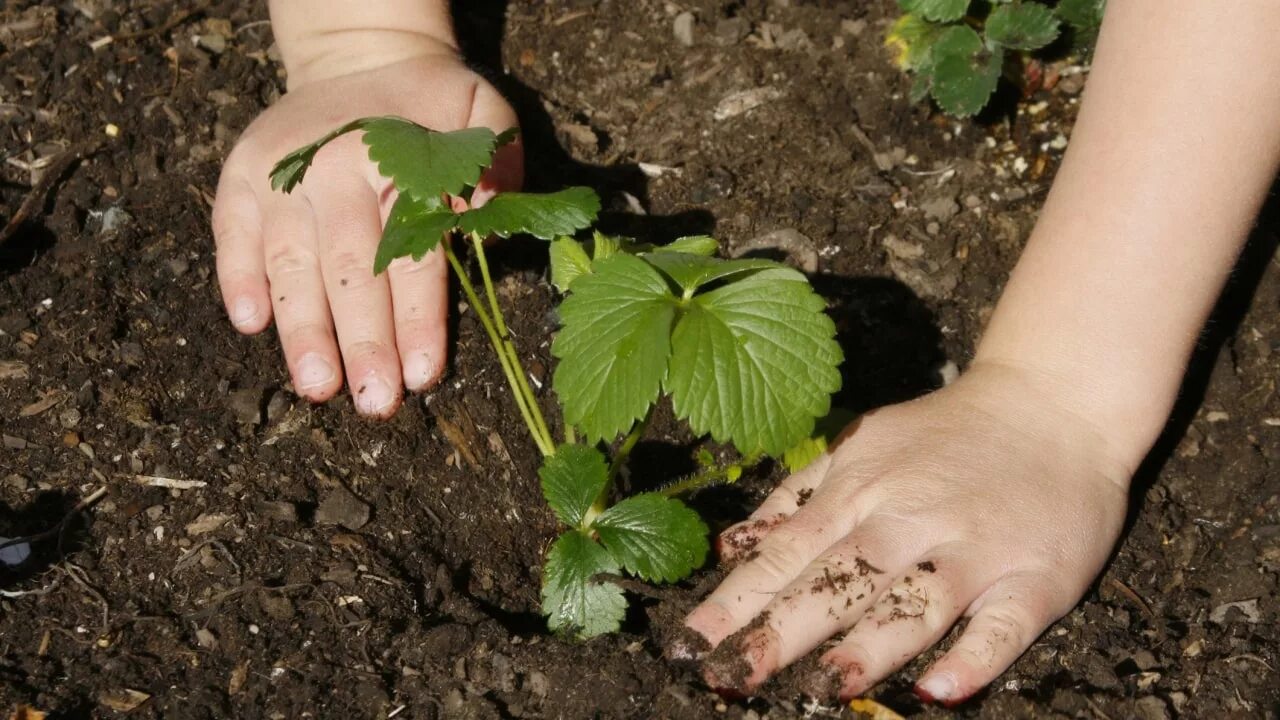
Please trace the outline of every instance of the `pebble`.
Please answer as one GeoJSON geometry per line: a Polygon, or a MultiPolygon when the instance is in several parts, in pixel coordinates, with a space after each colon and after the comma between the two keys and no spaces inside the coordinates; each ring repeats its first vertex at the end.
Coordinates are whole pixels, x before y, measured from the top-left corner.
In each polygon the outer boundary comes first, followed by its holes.
{"type": "Polygon", "coordinates": [[[1156,696],[1147,696],[1137,700],[1134,705],[1134,717],[1140,720],[1169,720],[1170,716],[1165,701],[1156,696]]]}
{"type": "Polygon", "coordinates": [[[282,418],[292,407],[292,403],[287,394],[281,391],[276,391],[272,395],[267,404],[266,414],[268,423],[274,423],[282,418]]]}
{"type": "Polygon", "coordinates": [[[0,439],[0,441],[6,449],[19,450],[24,450],[27,446],[27,441],[23,438],[6,434],[4,434],[0,439]]]}
{"type": "Polygon", "coordinates": [[[75,408],[69,408],[60,412],[58,415],[59,422],[64,429],[71,429],[76,427],[79,423],[82,417],[80,411],[75,408]]]}
{"type": "Polygon", "coordinates": [[[745,18],[739,17],[718,20],[715,29],[715,36],[718,42],[723,45],[733,45],[742,41],[750,32],[750,24],[745,18]]]}
{"type": "Polygon", "coordinates": [[[673,27],[674,35],[677,41],[682,45],[686,47],[690,47],[694,45],[694,32],[695,18],[692,12],[686,11],[677,15],[674,20],[673,27]]]}
{"type": "Polygon", "coordinates": [[[246,425],[256,426],[261,422],[262,414],[261,400],[262,396],[262,390],[251,388],[232,391],[228,397],[228,406],[237,422],[246,425]]]}
{"type": "Polygon", "coordinates": [[[358,530],[369,522],[370,514],[370,507],[361,501],[342,485],[337,485],[320,504],[315,515],[316,523],[323,525],[338,525],[351,530],[358,530]]]}
{"type": "Polygon", "coordinates": [[[284,501],[261,501],[255,505],[257,511],[265,517],[282,522],[294,523],[298,521],[298,514],[296,505],[292,503],[284,501]]]}
{"type": "Polygon", "coordinates": [[[940,195],[929,199],[922,203],[920,207],[928,219],[944,222],[948,221],[960,212],[960,207],[953,195],[940,195]]]}
{"type": "Polygon", "coordinates": [[[1236,618],[1241,618],[1249,624],[1257,624],[1261,618],[1258,598],[1250,599],[1220,604],[1211,611],[1209,621],[1218,624],[1223,624],[1229,620],[1237,621],[1236,618]],[[1238,611],[1238,614],[1230,612],[1233,610],[1238,611]]]}

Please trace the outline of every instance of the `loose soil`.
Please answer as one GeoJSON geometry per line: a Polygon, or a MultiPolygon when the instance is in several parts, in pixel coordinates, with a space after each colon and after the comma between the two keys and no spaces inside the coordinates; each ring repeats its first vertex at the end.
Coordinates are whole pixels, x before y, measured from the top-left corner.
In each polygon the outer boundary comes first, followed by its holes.
{"type": "MultiPolygon", "coordinates": [[[[111,494],[0,584],[12,597],[0,598],[0,713],[25,702],[56,717],[297,718],[784,718],[840,715],[840,709],[805,704],[799,667],[750,700],[724,700],[660,652],[678,617],[717,582],[714,568],[634,602],[624,633],[577,645],[549,638],[537,613],[540,559],[556,528],[537,491],[535,455],[470,312],[457,313],[453,364],[442,388],[411,400],[389,423],[361,421],[345,398],[312,408],[292,395],[274,335],[240,338],[222,316],[207,215],[221,160],[242,128],[283,89],[261,3],[130,0],[10,1],[0,10],[0,205],[10,217],[48,161],[83,142],[104,143],[60,177],[41,213],[0,249],[0,534],[11,536],[52,528],[79,498],[105,485],[111,494]],[[154,487],[139,477],[199,481],[189,489],[154,487]]],[[[610,225],[656,240],[711,230],[732,249],[780,245],[802,264],[816,262],[815,284],[830,300],[848,357],[841,403],[857,411],[922,394],[964,364],[1035,218],[1074,115],[1082,78],[1071,71],[1018,108],[1005,97],[982,122],[952,122],[906,100],[908,81],[891,67],[881,42],[893,2],[577,0],[510,3],[475,0],[462,13],[469,54],[512,96],[524,117],[535,187],[589,183],[605,194],[610,225]],[[676,40],[675,16],[693,12],[692,46],[676,40]]],[[[1052,628],[992,689],[958,711],[972,717],[1275,717],[1280,710],[1277,580],[1280,554],[1280,269],[1275,260],[1277,213],[1268,209],[1199,352],[1175,419],[1138,478],[1130,527],[1109,568],[1080,606],[1052,628]]],[[[555,305],[540,244],[511,242],[494,250],[521,351],[545,388],[555,305]]],[[[687,466],[696,443],[666,419],[640,451],[632,485],[658,483],[687,466]]],[[[779,477],[771,468],[695,500],[717,528],[743,518],[779,477]]],[[[907,716],[943,716],[908,692],[926,657],[880,686],[873,696],[907,716]]]]}

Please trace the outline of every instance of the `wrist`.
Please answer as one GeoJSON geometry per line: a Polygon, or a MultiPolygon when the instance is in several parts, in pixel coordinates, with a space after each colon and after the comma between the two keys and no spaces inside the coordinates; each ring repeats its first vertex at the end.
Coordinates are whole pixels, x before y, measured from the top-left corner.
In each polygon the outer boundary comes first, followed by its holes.
{"type": "Polygon", "coordinates": [[[388,0],[384,2],[355,4],[354,0],[272,0],[270,6],[272,25],[291,89],[319,81],[366,71],[420,57],[445,55],[457,56],[459,51],[447,4],[444,0],[388,0]]]}

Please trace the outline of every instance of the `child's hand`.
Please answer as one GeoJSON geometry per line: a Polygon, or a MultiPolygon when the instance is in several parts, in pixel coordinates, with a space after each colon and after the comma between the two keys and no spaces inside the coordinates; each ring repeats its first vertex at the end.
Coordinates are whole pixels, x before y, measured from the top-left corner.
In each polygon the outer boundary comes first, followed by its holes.
{"type": "MultiPolygon", "coordinates": [[[[952,649],[928,670],[916,687],[923,697],[951,704],[966,699],[1004,671],[1049,625],[1072,608],[1102,568],[1123,526],[1130,470],[1111,453],[1105,436],[1054,401],[1053,393],[1014,368],[978,365],[951,386],[919,400],[871,412],[853,425],[832,452],[784,482],[747,521],[721,535],[722,559],[741,563],[686,623],[718,648],[709,655],[703,669],[713,687],[749,693],[774,672],[804,656],[829,638],[841,635],[839,643],[822,654],[810,688],[816,696],[849,698],[865,691],[941,639],[961,616],[971,619],[952,649]]],[[[676,646],[671,654],[689,656],[692,648],[676,646]]]]}
{"type": "MultiPolygon", "coordinates": [[[[404,387],[417,391],[436,383],[445,365],[447,301],[446,261],[438,250],[417,263],[401,258],[381,277],[372,274],[374,253],[395,194],[388,180],[379,176],[357,134],[345,136],[321,150],[305,182],[289,195],[272,191],[267,173],[279,158],[345,122],[362,116],[399,115],[440,131],[483,125],[500,132],[518,124],[512,109],[490,85],[466,67],[453,48],[442,44],[436,52],[347,75],[292,78],[290,91],[248,128],[224,165],[213,215],[219,280],[228,313],[237,330],[251,334],[264,330],[274,317],[296,391],[314,402],[329,399],[342,387],[344,372],[360,413],[385,418],[398,408],[404,387]]],[[[505,147],[474,195],[479,203],[499,189],[517,189],[522,179],[522,152],[518,144],[505,147]]]]}

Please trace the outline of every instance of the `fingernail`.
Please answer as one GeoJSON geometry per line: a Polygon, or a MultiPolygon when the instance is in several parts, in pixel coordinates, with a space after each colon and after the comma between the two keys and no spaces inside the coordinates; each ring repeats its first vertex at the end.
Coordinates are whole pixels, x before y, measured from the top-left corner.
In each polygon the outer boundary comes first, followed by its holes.
{"type": "Polygon", "coordinates": [[[424,352],[411,354],[404,362],[403,370],[406,387],[414,391],[425,390],[436,378],[436,365],[430,353],[424,352]]]}
{"type": "Polygon", "coordinates": [[[356,390],[356,405],[359,412],[369,415],[379,415],[384,413],[397,399],[390,385],[378,375],[374,374],[366,377],[356,390]]]}
{"type": "Polygon", "coordinates": [[[929,675],[916,685],[915,692],[922,700],[932,703],[948,703],[953,702],[957,684],[953,674],[946,672],[940,672],[929,675]]]}
{"type": "Polygon", "coordinates": [[[249,324],[258,318],[259,312],[257,304],[251,299],[246,297],[241,297],[234,304],[231,311],[231,321],[236,327],[241,327],[249,324]]]}
{"type": "Polygon", "coordinates": [[[309,390],[325,386],[332,382],[334,378],[334,372],[332,367],[319,353],[308,353],[300,359],[298,366],[298,374],[297,381],[299,390],[309,390]]]}

